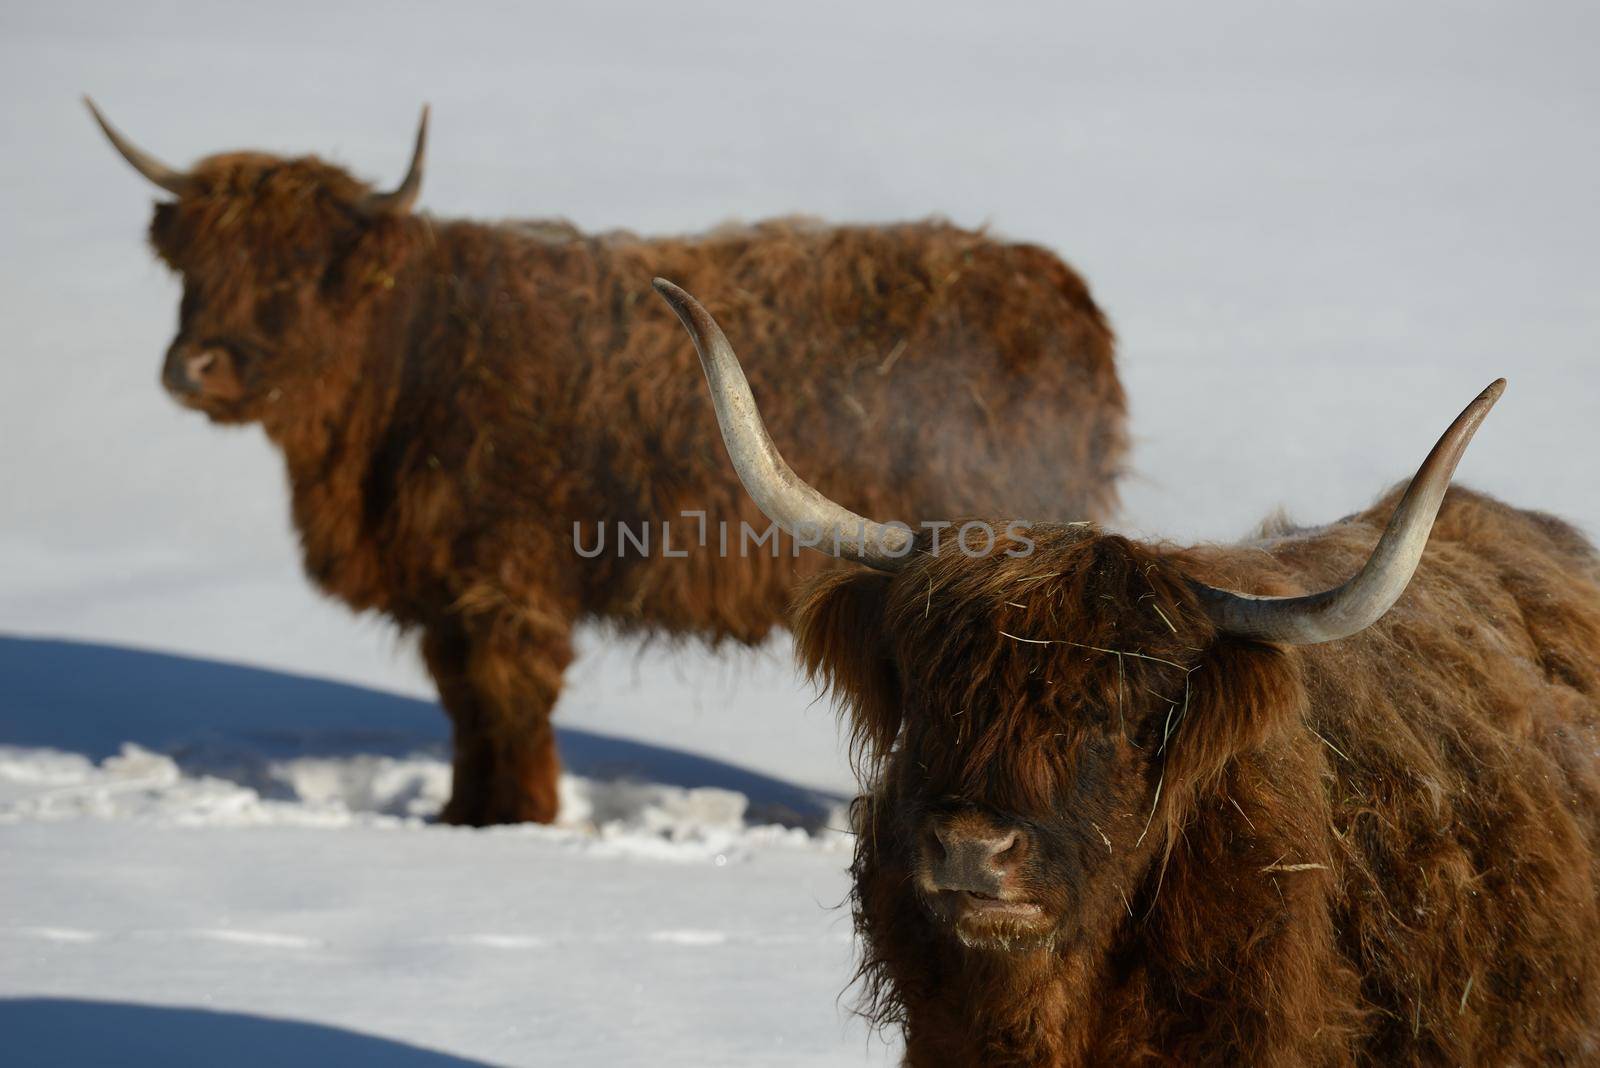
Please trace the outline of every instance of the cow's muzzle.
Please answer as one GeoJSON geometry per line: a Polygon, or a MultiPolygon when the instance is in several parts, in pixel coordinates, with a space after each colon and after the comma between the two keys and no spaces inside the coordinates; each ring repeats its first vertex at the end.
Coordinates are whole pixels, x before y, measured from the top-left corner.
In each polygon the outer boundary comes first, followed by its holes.
{"type": "Polygon", "coordinates": [[[1016,950],[1044,944],[1052,924],[1044,909],[1030,898],[1024,873],[1034,850],[1033,836],[1023,827],[1005,824],[973,810],[953,815],[930,816],[921,834],[920,885],[924,899],[934,915],[949,923],[962,942],[973,948],[1016,950]]]}
{"type": "Polygon", "coordinates": [[[239,400],[244,392],[238,359],[227,346],[218,343],[198,344],[180,338],[168,349],[162,373],[162,383],[169,393],[185,404],[203,406],[207,401],[227,403],[239,400]]]}
{"type": "Polygon", "coordinates": [[[1011,875],[1026,853],[1025,838],[1020,830],[1000,827],[985,819],[969,815],[932,819],[924,843],[929,881],[934,889],[991,897],[1001,896],[1011,875]]]}

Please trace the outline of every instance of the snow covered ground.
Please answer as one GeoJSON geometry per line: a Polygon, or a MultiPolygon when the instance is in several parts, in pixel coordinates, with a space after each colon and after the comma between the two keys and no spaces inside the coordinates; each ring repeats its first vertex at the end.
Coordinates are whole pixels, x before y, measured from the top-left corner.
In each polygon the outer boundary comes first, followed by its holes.
{"type": "MultiPolygon", "coordinates": [[[[569,832],[521,829],[486,833],[287,815],[197,784],[159,804],[141,803],[131,825],[101,811],[68,825],[29,818],[4,830],[8,874],[0,884],[0,1059],[9,1064],[390,1064],[395,1043],[467,1059],[416,1056],[415,1064],[816,1065],[882,1061],[886,1049],[845,1024],[836,1000],[851,955],[848,915],[827,908],[839,898],[841,853],[774,840],[719,843],[714,863],[701,850],[644,852],[569,832]],[[353,1052],[335,1058],[305,1031],[307,1022],[334,1028],[353,1052]],[[205,1024],[242,1040],[253,1022],[261,1041],[203,1040],[205,1024]],[[129,1004],[163,1008],[123,1031],[129,1004]],[[230,1026],[196,1012],[227,1013],[230,1026]]],[[[164,769],[145,755],[102,775],[98,788],[109,793],[141,776],[153,794],[164,769]]],[[[55,768],[56,782],[85,785],[74,772],[55,768]]]]}
{"type": "Polygon", "coordinates": [[[471,833],[425,824],[446,789],[442,723],[411,650],[385,627],[318,599],[299,575],[277,459],[255,431],[224,433],[172,407],[154,384],[176,313],[177,287],[141,245],[152,193],[107,150],[77,101],[88,90],[145,146],[178,162],[230,146],[324,153],[385,181],[401,172],[418,104],[435,107],[424,207],[438,215],[565,216],[585,227],[677,232],[797,210],[846,221],[941,215],[1050,244],[1083,270],[1117,324],[1138,441],[1122,526],[1177,539],[1237,536],[1279,505],[1307,523],[1348,513],[1409,472],[1447,420],[1496,374],[1512,385],[1463,463],[1462,480],[1600,530],[1600,352],[1598,9],[1586,4],[987,4],[940,11],[927,4],[334,5],[289,3],[9,4],[0,9],[0,326],[0,632],[0,755],[0,1062],[216,1063],[465,1064],[872,1064],[894,1056],[843,1009],[850,953],[837,805],[851,787],[830,710],[794,678],[784,643],[740,657],[619,645],[589,633],[558,716],[571,769],[563,827],[471,833]]]}
{"type": "Polygon", "coordinates": [[[0,739],[0,839],[7,871],[0,883],[0,1062],[32,1065],[217,1063],[244,1064],[778,1064],[878,1063],[890,1055],[838,1006],[852,956],[842,868],[849,862],[843,798],[684,751],[568,728],[560,739],[567,762],[561,825],[472,832],[429,824],[449,791],[443,718],[429,702],[274,672],[96,645],[0,638],[0,739]]]}

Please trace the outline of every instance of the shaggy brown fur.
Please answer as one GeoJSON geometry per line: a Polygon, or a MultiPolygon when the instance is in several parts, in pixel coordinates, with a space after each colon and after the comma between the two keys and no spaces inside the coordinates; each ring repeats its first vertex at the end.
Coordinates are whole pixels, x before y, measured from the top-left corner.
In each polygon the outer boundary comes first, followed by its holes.
{"type": "Polygon", "coordinates": [[[229,153],[194,167],[192,190],[156,208],[151,243],[185,283],[180,322],[164,373],[170,389],[220,423],[259,422],[285,456],[307,573],[325,592],[423,633],[423,650],[455,729],[455,788],[444,818],[472,824],[553,818],[558,765],[549,720],[569,658],[573,623],[591,617],[659,633],[756,642],[781,620],[794,577],[819,569],[815,555],[738,554],[737,521],[767,527],[727,467],[690,344],[648,285],[660,273],[704,293],[745,354],[756,395],[783,398],[773,437],[823,488],[859,509],[908,521],[973,509],[1069,520],[1108,512],[1124,450],[1124,398],[1113,367],[1112,334],[1080,277],[1049,252],[937,223],[835,229],[793,219],[676,240],[586,236],[565,224],[483,225],[413,216],[368,218],[356,207],[370,187],[318,160],[229,153]],[[672,520],[674,551],[698,532],[681,510],[706,511],[712,546],[667,559],[659,523],[672,520]],[[650,558],[618,557],[614,522],[653,525],[650,558]],[[606,553],[589,561],[574,551],[574,524],[588,549],[607,523],[606,553]],[[717,522],[734,523],[731,559],[715,553],[717,522]]]}
{"type": "Polygon", "coordinates": [[[1085,525],[1033,529],[1038,550],[1024,558],[920,555],[897,575],[852,570],[819,576],[800,600],[794,626],[802,656],[848,706],[871,791],[859,800],[854,906],[863,946],[865,1009],[879,1024],[903,1026],[909,1065],[1527,1065],[1600,1063],[1600,558],[1562,522],[1459,489],[1449,493],[1420,568],[1400,603],[1372,628],[1340,642],[1289,649],[1217,635],[1185,578],[1253,592],[1290,595],[1332,587],[1359,569],[1399,496],[1319,531],[1268,530],[1247,545],[1185,549],[1138,544],[1085,525]],[[952,811],[1022,829],[1028,849],[1015,875],[1023,892],[1043,907],[1049,932],[968,948],[918,888],[928,816],[952,811]]]}

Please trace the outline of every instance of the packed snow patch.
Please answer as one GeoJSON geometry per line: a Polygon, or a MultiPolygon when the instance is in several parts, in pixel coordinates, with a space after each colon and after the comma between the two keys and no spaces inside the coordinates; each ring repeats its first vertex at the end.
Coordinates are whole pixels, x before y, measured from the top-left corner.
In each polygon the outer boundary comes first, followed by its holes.
{"type": "MultiPolygon", "coordinates": [[[[176,826],[248,827],[253,826],[420,828],[431,824],[450,794],[450,765],[434,755],[265,758],[234,776],[188,773],[176,758],[127,742],[118,753],[96,763],[82,755],[43,748],[0,746],[0,823],[55,822],[82,819],[121,820],[176,826]]],[[[686,788],[654,783],[564,775],[560,783],[561,817],[556,826],[501,828],[496,833],[532,835],[577,849],[666,860],[711,860],[720,864],[746,857],[748,849],[764,845],[835,852],[848,846],[842,809],[819,831],[747,820],[748,800],[742,793],[717,787],[686,788]]]]}

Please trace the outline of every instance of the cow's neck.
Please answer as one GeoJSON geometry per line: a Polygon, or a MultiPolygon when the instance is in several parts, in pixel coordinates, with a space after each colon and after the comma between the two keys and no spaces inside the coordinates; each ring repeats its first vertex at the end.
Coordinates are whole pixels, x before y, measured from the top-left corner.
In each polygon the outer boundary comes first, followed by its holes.
{"type": "Polygon", "coordinates": [[[391,610],[390,598],[383,586],[374,516],[367,500],[366,484],[371,458],[371,443],[379,439],[393,404],[392,377],[376,364],[382,355],[370,339],[364,344],[354,339],[343,351],[319,354],[316,373],[282,387],[262,421],[269,437],[283,452],[291,494],[292,510],[307,573],[325,591],[360,609],[391,610]]]}

